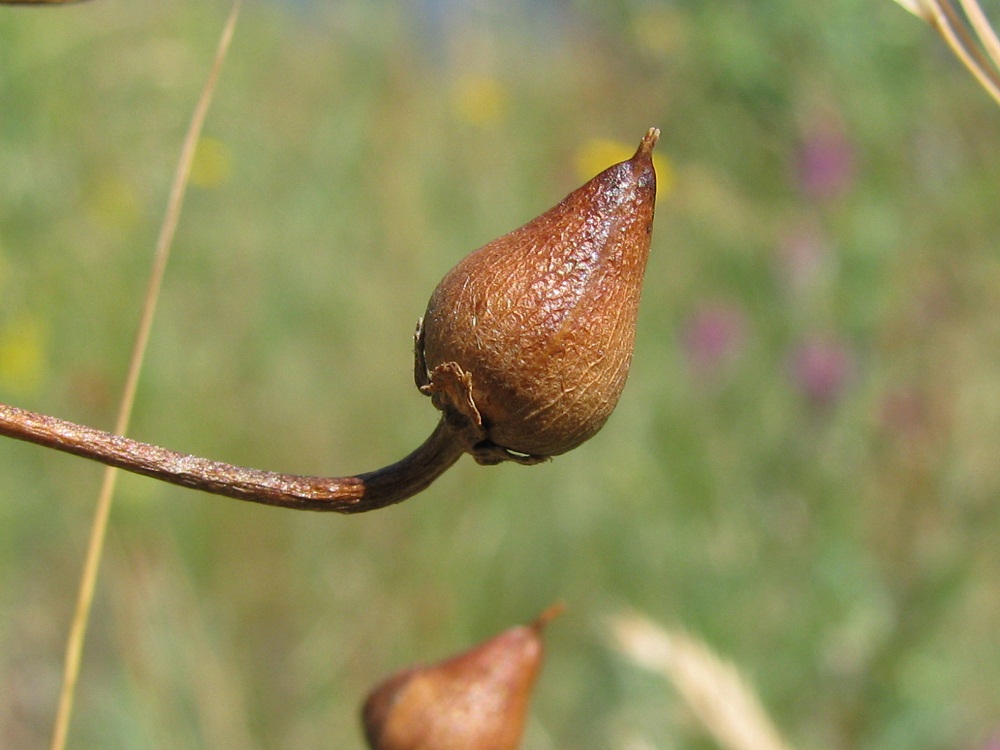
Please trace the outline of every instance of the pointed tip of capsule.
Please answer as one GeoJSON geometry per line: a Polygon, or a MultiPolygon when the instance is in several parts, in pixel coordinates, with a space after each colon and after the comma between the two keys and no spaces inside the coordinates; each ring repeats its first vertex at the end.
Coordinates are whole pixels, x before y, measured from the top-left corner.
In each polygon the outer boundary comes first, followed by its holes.
{"type": "Polygon", "coordinates": [[[658,128],[652,127],[647,132],[642,139],[636,153],[636,157],[641,156],[646,156],[651,155],[653,149],[658,141],[660,135],[660,131],[658,128]]]}
{"type": "Polygon", "coordinates": [[[564,612],[566,608],[565,602],[560,601],[551,605],[536,617],[528,626],[538,634],[553,620],[564,612]]]}
{"type": "Polygon", "coordinates": [[[629,162],[635,171],[635,175],[640,187],[651,188],[655,193],[656,185],[656,175],[653,160],[653,150],[660,136],[659,128],[651,127],[642,139],[635,154],[629,162]]]}
{"type": "Polygon", "coordinates": [[[473,647],[434,664],[412,667],[389,677],[370,692],[362,707],[362,719],[365,735],[371,750],[422,750],[452,748],[467,750],[514,750],[519,746],[533,690],[543,659],[542,628],[565,608],[561,603],[550,606],[530,624],[515,626],[473,647]]]}

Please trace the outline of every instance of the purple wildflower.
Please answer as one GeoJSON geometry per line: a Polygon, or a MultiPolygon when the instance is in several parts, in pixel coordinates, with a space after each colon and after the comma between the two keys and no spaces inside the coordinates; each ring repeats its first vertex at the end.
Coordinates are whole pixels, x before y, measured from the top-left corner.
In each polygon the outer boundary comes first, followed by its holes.
{"type": "Polygon", "coordinates": [[[790,364],[790,372],[793,383],[809,400],[819,405],[827,405],[836,401],[842,393],[854,372],[854,359],[849,349],[843,342],[833,338],[823,337],[813,337],[799,344],[792,352],[790,364]]]}
{"type": "Polygon", "coordinates": [[[797,177],[799,188],[807,198],[818,201],[832,200],[845,194],[853,184],[855,164],[855,148],[841,129],[832,123],[825,122],[807,133],[800,147],[797,157],[797,177]]]}
{"type": "Polygon", "coordinates": [[[722,302],[705,303],[690,317],[685,326],[682,338],[682,345],[692,373],[696,378],[711,377],[723,370],[742,350],[745,344],[747,333],[747,324],[745,316],[741,309],[732,303],[722,302]]]}

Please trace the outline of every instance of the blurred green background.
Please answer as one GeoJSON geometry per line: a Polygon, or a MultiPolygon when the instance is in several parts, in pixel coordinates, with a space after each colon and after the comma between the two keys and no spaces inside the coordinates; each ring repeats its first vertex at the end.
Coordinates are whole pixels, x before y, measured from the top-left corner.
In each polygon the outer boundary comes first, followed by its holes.
{"type": "MultiPolygon", "coordinates": [[[[362,748],[357,712],[364,693],[391,670],[463,649],[564,599],[569,609],[548,631],[549,656],[535,699],[525,749],[711,748],[670,689],[608,648],[606,617],[628,607],[692,631],[744,670],[791,743],[806,748],[995,748],[1000,728],[1000,247],[1000,112],[927,27],[888,0],[722,2],[416,0],[412,2],[250,3],[244,10],[209,118],[161,300],[131,434],[169,447],[260,468],[335,475],[370,470],[403,456],[430,432],[437,414],[412,385],[411,331],[438,279],[464,254],[543,211],[658,126],[661,190],[631,380],[616,414],[592,442],[543,466],[481,468],[466,458],[425,493],[395,508],[357,517],[302,514],[238,503],[127,476],[121,482],[86,647],[70,748],[362,748]]],[[[158,227],[182,138],[228,8],[226,3],[97,1],[59,8],[0,8],[0,400],[104,428],[112,424],[158,227]]],[[[44,748],[51,730],[63,652],[101,467],[14,441],[0,441],[0,748],[44,748]]]]}

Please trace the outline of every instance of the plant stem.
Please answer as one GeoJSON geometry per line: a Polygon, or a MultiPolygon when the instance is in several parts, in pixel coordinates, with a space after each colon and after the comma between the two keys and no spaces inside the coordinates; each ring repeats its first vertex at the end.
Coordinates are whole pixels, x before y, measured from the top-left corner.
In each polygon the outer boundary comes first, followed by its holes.
{"type": "Polygon", "coordinates": [[[170,483],[242,500],[292,509],[355,513],[370,511],[400,502],[422,491],[459,459],[465,451],[443,419],[423,444],[400,461],[375,471],[347,477],[320,477],[293,475],[247,468],[172,451],[164,448],[0,403],[0,434],[87,458],[115,467],[170,483]]]}

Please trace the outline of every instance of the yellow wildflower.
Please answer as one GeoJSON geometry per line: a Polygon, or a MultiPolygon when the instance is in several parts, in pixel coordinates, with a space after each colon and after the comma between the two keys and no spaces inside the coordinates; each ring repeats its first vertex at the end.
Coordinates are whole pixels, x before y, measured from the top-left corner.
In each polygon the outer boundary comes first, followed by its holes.
{"type": "Polygon", "coordinates": [[[656,57],[666,57],[677,52],[686,37],[686,32],[682,15],[674,10],[659,8],[652,8],[639,12],[635,17],[632,24],[632,30],[638,47],[649,55],[656,57]]]}
{"type": "Polygon", "coordinates": [[[228,180],[231,172],[231,154],[227,145],[221,140],[210,137],[203,137],[198,142],[193,160],[189,179],[191,184],[204,189],[216,188],[228,180]]]}
{"type": "Polygon", "coordinates": [[[483,126],[493,125],[501,120],[506,114],[508,107],[508,92],[497,79],[487,76],[470,74],[459,77],[453,84],[451,92],[452,106],[458,118],[474,125],[483,126]]]}
{"type": "Polygon", "coordinates": [[[141,209],[134,186],[118,174],[109,172],[99,175],[87,186],[84,198],[89,216],[101,227],[123,233],[132,229],[139,220],[141,209]]]}
{"type": "Polygon", "coordinates": [[[11,391],[26,393],[33,391],[39,385],[44,369],[46,333],[42,324],[31,318],[21,318],[8,322],[0,331],[0,386],[11,391]]]}

